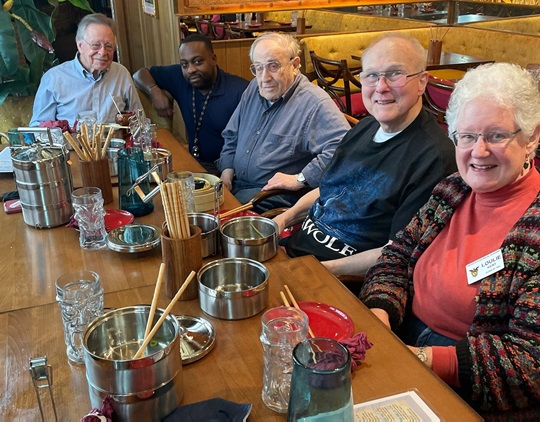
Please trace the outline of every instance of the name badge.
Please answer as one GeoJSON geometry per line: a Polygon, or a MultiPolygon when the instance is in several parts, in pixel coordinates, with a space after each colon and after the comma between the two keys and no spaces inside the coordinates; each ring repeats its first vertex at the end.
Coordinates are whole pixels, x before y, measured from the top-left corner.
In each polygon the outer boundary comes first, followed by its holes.
{"type": "Polygon", "coordinates": [[[467,279],[469,285],[474,283],[504,268],[504,262],[502,254],[501,249],[495,251],[473,262],[466,265],[467,279]]]}

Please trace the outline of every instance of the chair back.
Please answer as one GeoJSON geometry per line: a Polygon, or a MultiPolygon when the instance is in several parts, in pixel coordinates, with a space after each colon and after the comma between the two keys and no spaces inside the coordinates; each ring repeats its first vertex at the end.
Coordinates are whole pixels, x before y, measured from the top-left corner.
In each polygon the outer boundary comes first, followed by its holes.
{"type": "Polygon", "coordinates": [[[453,81],[442,79],[429,75],[428,83],[423,96],[424,105],[435,117],[439,124],[446,125],[445,119],[446,111],[450,97],[454,89],[455,84],[453,81]]]}
{"type": "Polygon", "coordinates": [[[230,39],[230,32],[231,32],[229,23],[225,22],[211,22],[211,29],[214,41],[215,40],[219,40],[230,39]]]}
{"type": "Polygon", "coordinates": [[[213,35],[211,29],[211,25],[209,21],[205,20],[195,20],[195,25],[197,29],[198,32],[212,39],[213,39],[213,35]]]}
{"type": "Polygon", "coordinates": [[[316,74],[317,85],[327,92],[334,100],[342,112],[355,117],[364,117],[367,113],[361,97],[361,85],[357,75],[361,72],[361,67],[350,69],[345,59],[339,60],[333,60],[317,56],[314,51],[310,51],[311,61],[316,74]],[[354,95],[351,86],[356,87],[354,95]]]}

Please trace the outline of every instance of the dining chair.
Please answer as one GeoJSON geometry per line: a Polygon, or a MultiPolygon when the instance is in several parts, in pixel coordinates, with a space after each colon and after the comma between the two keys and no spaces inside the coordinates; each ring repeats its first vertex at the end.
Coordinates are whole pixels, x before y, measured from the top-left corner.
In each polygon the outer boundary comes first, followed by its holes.
{"type": "Polygon", "coordinates": [[[450,97],[454,89],[455,84],[452,80],[441,79],[430,74],[428,79],[428,83],[423,96],[424,104],[428,111],[432,113],[438,122],[443,128],[447,128],[445,119],[446,111],[450,97]]]}
{"type": "Polygon", "coordinates": [[[226,39],[227,35],[225,31],[225,23],[217,22],[210,22],[210,29],[212,34],[212,38],[215,40],[221,40],[226,39]]]}
{"type": "Polygon", "coordinates": [[[205,20],[197,20],[195,21],[195,25],[196,27],[198,32],[210,38],[211,39],[213,39],[213,35],[211,29],[211,24],[209,21],[205,20]]]}
{"type": "Polygon", "coordinates": [[[357,75],[361,72],[361,67],[350,69],[345,59],[339,60],[333,60],[317,56],[314,51],[310,51],[311,60],[317,77],[316,80],[317,84],[328,93],[342,112],[354,117],[359,118],[366,116],[368,113],[364,105],[361,92],[361,85],[357,75]]]}

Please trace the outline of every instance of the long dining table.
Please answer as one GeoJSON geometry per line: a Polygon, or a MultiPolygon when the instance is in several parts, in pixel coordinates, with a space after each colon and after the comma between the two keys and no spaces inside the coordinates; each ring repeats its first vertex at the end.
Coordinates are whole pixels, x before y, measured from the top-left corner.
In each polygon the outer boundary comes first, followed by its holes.
{"type": "MultiPolygon", "coordinates": [[[[78,269],[94,270],[100,275],[106,309],[151,303],[161,257],[159,248],[144,253],[122,254],[110,250],[86,251],[80,249],[76,230],[65,227],[39,230],[26,225],[21,214],[0,214],[0,229],[4,235],[0,264],[0,420],[13,421],[40,420],[37,395],[43,404],[44,420],[55,420],[48,388],[35,390],[29,372],[29,359],[45,356],[52,369],[52,392],[59,421],[77,421],[91,409],[84,365],[69,364],[66,355],[61,317],[55,298],[54,284],[57,277],[66,272],[78,269]]],[[[354,326],[354,332],[364,332],[373,344],[365,359],[352,375],[354,403],[415,389],[437,415],[445,420],[474,421],[482,418],[437,377],[345,287],[312,256],[290,259],[280,253],[265,264],[269,271],[269,307],[281,306],[280,292],[285,284],[289,285],[297,300],[319,302],[336,307],[349,316],[354,326]]],[[[215,327],[216,341],[213,348],[203,359],[183,366],[183,396],[181,405],[217,397],[240,403],[252,403],[250,421],[282,421],[287,418],[266,408],[261,399],[263,365],[260,339],[260,314],[243,320],[231,321],[217,319],[204,314],[196,300],[177,302],[173,308],[173,314],[203,317],[215,327]]],[[[203,171],[199,165],[168,131],[160,130],[157,137],[163,147],[172,151],[174,170],[203,171]]],[[[160,226],[163,219],[162,210],[157,202],[153,213],[138,220],[160,226]]],[[[1,192],[14,189],[11,175],[1,174],[0,186],[1,192]]],[[[226,191],[225,207],[235,207],[237,201],[226,191]]],[[[158,301],[159,307],[165,307],[171,300],[162,293],[158,301]]],[[[116,197],[111,207],[118,204],[116,197]]]]}

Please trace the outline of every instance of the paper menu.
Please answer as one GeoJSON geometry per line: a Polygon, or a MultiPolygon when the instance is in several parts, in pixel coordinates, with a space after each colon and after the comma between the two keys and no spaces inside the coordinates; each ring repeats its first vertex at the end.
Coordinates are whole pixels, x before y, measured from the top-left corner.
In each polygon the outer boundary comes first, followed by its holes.
{"type": "Polygon", "coordinates": [[[415,391],[409,391],[398,394],[357,404],[354,407],[355,422],[393,422],[395,421],[408,422],[440,421],[440,419],[427,405],[415,391]]]}

